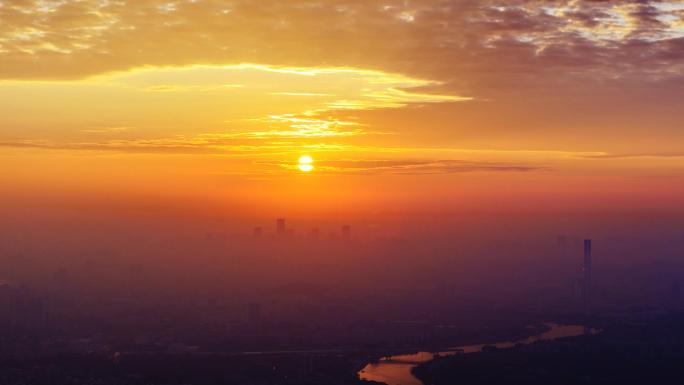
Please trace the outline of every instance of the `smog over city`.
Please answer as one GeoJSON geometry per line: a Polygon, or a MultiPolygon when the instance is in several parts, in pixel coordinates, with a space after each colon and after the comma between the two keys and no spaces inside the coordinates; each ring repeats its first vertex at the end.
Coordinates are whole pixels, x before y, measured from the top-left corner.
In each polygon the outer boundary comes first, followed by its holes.
{"type": "Polygon", "coordinates": [[[684,124],[684,1],[475,0],[0,0],[0,385],[250,385],[651,384],[681,384],[684,377],[684,124]]]}

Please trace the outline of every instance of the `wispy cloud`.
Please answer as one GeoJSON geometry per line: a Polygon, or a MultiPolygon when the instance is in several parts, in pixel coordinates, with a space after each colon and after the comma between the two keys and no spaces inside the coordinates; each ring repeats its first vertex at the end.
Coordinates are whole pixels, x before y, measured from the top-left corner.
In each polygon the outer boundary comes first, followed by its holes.
{"type": "MultiPolygon", "coordinates": [[[[254,64],[233,65],[193,65],[178,67],[144,67],[67,82],[34,82],[41,88],[32,88],[33,82],[16,81],[0,83],[0,94],[25,87],[43,98],[47,93],[42,90],[54,88],[54,93],[75,92],[87,88],[100,98],[99,104],[117,103],[120,108],[133,111],[131,124],[138,124],[135,118],[146,113],[163,113],[163,106],[171,106],[174,115],[192,105],[194,111],[205,108],[208,114],[196,114],[193,120],[198,124],[212,124],[225,113],[227,123],[244,122],[225,136],[251,138],[317,138],[347,137],[373,133],[352,116],[354,112],[363,110],[394,109],[414,104],[458,102],[472,100],[468,97],[428,91],[426,87],[436,87],[442,83],[433,80],[416,78],[400,74],[359,68],[317,67],[283,67],[254,64]],[[150,107],[138,112],[136,105],[145,105],[150,107]],[[132,105],[120,101],[134,99],[138,102],[132,105]],[[290,88],[298,92],[281,91],[290,88]]],[[[108,129],[95,127],[82,131],[90,133],[105,133],[108,129]]],[[[94,120],[101,117],[86,114],[87,118],[94,120]]],[[[149,125],[149,121],[140,124],[149,125]]]]}
{"type": "Polygon", "coordinates": [[[361,124],[357,122],[343,120],[331,117],[326,118],[320,117],[318,113],[311,113],[302,115],[294,114],[272,115],[264,118],[256,119],[252,119],[251,121],[275,126],[275,128],[267,130],[245,131],[227,134],[226,135],[230,137],[240,137],[266,139],[283,138],[320,138],[345,137],[365,134],[368,133],[361,128],[361,124]]]}
{"type": "MultiPolygon", "coordinates": [[[[318,173],[335,173],[371,175],[384,174],[411,175],[450,174],[472,172],[528,172],[545,170],[549,167],[537,165],[517,164],[501,162],[472,161],[451,159],[435,160],[379,160],[356,160],[322,161],[316,163],[316,169],[318,173]]],[[[296,169],[297,165],[292,163],[266,163],[271,165],[291,169],[296,169]]]]}
{"type": "Polygon", "coordinates": [[[251,119],[248,120],[274,125],[272,129],[235,133],[234,137],[274,138],[347,137],[366,133],[357,122],[331,117],[333,111],[366,110],[399,108],[412,104],[437,103],[470,101],[471,97],[426,92],[424,88],[442,85],[438,81],[415,78],[400,74],[357,68],[319,67],[283,67],[254,64],[223,65],[222,66],[196,65],[184,67],[147,67],[100,77],[96,79],[106,83],[119,84],[131,87],[142,87],[145,91],[166,92],[197,92],[218,91],[234,88],[242,88],[262,90],[285,84],[298,85],[302,88],[317,89],[322,87],[328,92],[304,91],[293,92],[285,91],[271,91],[265,93],[274,96],[307,97],[312,108],[306,110],[251,119]],[[304,81],[292,76],[312,78],[304,81]],[[244,83],[233,83],[241,79],[244,83]]]}
{"type": "Polygon", "coordinates": [[[273,95],[292,96],[310,97],[319,96],[332,96],[331,94],[323,93],[303,92],[272,92],[269,94],[273,95]]]}
{"type": "Polygon", "coordinates": [[[111,134],[125,132],[133,129],[133,127],[125,126],[115,126],[111,127],[97,127],[79,130],[84,133],[97,134],[111,134]]]}
{"type": "Polygon", "coordinates": [[[286,137],[265,141],[258,138],[252,138],[236,137],[231,134],[200,134],[193,136],[185,136],[181,135],[165,138],[122,140],[111,140],[68,142],[58,142],[42,140],[30,140],[0,141],[0,147],[8,148],[27,149],[93,151],[129,153],[180,154],[228,155],[257,157],[262,156],[271,157],[283,154],[290,154],[297,151],[307,151],[319,153],[328,152],[368,151],[389,152],[400,150],[317,142],[311,142],[289,141],[286,137]]]}
{"type": "Polygon", "coordinates": [[[213,92],[236,88],[241,88],[245,86],[242,84],[222,84],[209,86],[191,85],[162,84],[161,84],[153,85],[145,88],[146,91],[157,92],[213,92]]]}
{"type": "Polygon", "coordinates": [[[27,148],[52,150],[106,151],[133,153],[184,153],[188,154],[197,153],[206,153],[204,154],[216,153],[219,151],[218,146],[210,146],[193,142],[182,138],[175,139],[149,140],[116,140],[92,142],[55,142],[34,140],[12,141],[4,141],[0,142],[0,147],[13,148],[27,148]]]}
{"type": "Polygon", "coordinates": [[[649,152],[621,153],[605,153],[593,154],[581,155],[585,158],[598,159],[616,159],[639,158],[675,158],[684,157],[684,152],[680,151],[671,151],[669,152],[649,152]]]}
{"type": "Polygon", "coordinates": [[[113,70],[124,70],[144,64],[163,66],[202,63],[238,63],[255,61],[281,65],[265,67],[267,71],[312,76],[325,72],[310,68],[322,62],[369,68],[409,69],[410,73],[449,80],[456,74],[476,82],[491,75],[494,66],[500,70],[496,77],[500,80],[517,73],[522,65],[531,73],[551,72],[557,76],[572,76],[573,70],[559,73],[558,69],[597,67],[616,70],[648,70],[648,64],[662,68],[676,65],[677,57],[664,58],[669,49],[663,42],[684,37],[681,1],[635,0],[614,1],[518,0],[511,1],[431,0],[412,2],[389,0],[379,5],[375,2],[340,0],[304,0],[293,2],[270,0],[233,2],[210,0],[161,3],[157,0],[114,1],[83,0],[79,1],[4,1],[0,18],[0,54],[4,55],[0,75],[6,78],[80,77],[113,70]],[[55,57],[48,69],[42,63],[55,57]]]}

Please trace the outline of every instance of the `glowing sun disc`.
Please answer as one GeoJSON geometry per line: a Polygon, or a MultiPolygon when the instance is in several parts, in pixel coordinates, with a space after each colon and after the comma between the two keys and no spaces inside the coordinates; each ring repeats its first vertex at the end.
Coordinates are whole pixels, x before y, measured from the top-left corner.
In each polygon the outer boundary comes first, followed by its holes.
{"type": "Polygon", "coordinates": [[[312,156],[304,155],[299,158],[298,163],[298,167],[300,171],[305,172],[309,172],[313,170],[314,168],[313,164],[313,160],[312,156]]]}
{"type": "Polygon", "coordinates": [[[311,156],[307,155],[303,155],[298,159],[299,164],[309,164],[313,163],[313,159],[311,156]]]}

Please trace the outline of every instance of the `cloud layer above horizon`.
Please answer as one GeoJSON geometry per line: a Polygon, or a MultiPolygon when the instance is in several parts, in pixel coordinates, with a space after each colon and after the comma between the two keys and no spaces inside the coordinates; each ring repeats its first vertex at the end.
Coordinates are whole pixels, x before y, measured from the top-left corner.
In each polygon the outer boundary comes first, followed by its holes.
{"type": "Polygon", "coordinates": [[[4,0],[0,7],[0,79],[73,78],[149,65],[156,66],[246,62],[305,67],[342,66],[373,68],[448,81],[463,87],[488,84],[492,77],[516,75],[521,76],[588,70],[585,74],[604,76],[613,71],[615,77],[638,74],[659,78],[681,75],[684,38],[684,4],[680,1],[554,1],[391,0],[380,2],[345,0],[250,1],[246,0],[143,0],[131,1],[99,0],[4,0]]]}
{"type": "Polygon", "coordinates": [[[111,164],[144,164],[154,156],[192,156],[213,165],[192,172],[273,175],[292,173],[288,164],[304,152],[320,159],[318,175],[456,176],[463,173],[542,175],[610,175],[628,178],[655,175],[684,176],[680,145],[684,140],[684,113],[684,1],[632,0],[615,1],[541,0],[385,0],[258,0],[5,0],[0,3],[0,156],[17,156],[33,167],[37,152],[56,152],[117,158],[111,164]],[[219,166],[212,164],[214,157],[235,159],[219,166]]]}

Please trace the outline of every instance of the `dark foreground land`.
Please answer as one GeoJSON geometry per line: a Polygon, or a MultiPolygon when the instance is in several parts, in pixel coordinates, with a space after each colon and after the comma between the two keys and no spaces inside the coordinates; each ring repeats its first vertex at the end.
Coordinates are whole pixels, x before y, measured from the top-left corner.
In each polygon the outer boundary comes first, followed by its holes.
{"type": "Polygon", "coordinates": [[[374,383],[358,380],[348,368],[354,364],[349,357],[342,356],[334,357],[328,356],[323,359],[314,359],[293,355],[281,355],[232,357],[189,355],[158,355],[139,355],[119,358],[98,356],[76,355],[44,358],[39,360],[7,362],[3,362],[0,372],[0,384],[7,385],[171,385],[189,384],[198,385],[319,385],[323,384],[338,385],[370,385],[374,383]]]}
{"type": "MultiPolygon", "coordinates": [[[[440,340],[444,343],[463,344],[471,342],[521,338],[538,333],[544,329],[543,324],[536,328],[525,327],[523,323],[514,327],[460,333],[456,330],[449,329],[447,334],[435,332],[431,338],[422,339],[422,345],[411,346],[406,344],[388,345],[383,349],[379,346],[309,350],[270,351],[247,353],[234,352],[217,344],[214,350],[172,353],[167,350],[128,346],[133,350],[123,351],[111,346],[105,351],[100,350],[89,353],[68,353],[64,351],[56,351],[50,354],[8,354],[0,349],[0,385],[32,385],[37,384],[58,385],[371,385],[376,383],[358,379],[357,372],[367,363],[387,354],[381,352],[407,353],[419,350],[426,346],[439,350],[446,347],[435,343],[440,340]]],[[[24,337],[21,341],[13,340],[15,345],[35,352],[41,343],[39,339],[24,337]]],[[[0,337],[0,346],[8,345],[9,339],[0,337]]],[[[420,325],[427,330],[433,330],[426,325],[420,325]]]]}
{"type": "Polygon", "coordinates": [[[647,321],[620,322],[608,325],[602,333],[595,335],[587,335],[518,346],[508,349],[487,348],[481,353],[442,357],[420,365],[414,369],[414,375],[428,385],[464,384],[468,385],[504,383],[509,384],[542,385],[601,384],[609,385],[648,384],[659,385],[684,383],[684,313],[659,316],[647,321]]]}
{"type": "MultiPolygon", "coordinates": [[[[544,327],[532,328],[525,326],[527,319],[523,317],[515,326],[477,330],[444,329],[430,324],[411,325],[423,338],[415,339],[410,332],[403,338],[395,338],[395,343],[373,344],[365,346],[325,346],[314,348],[304,343],[282,350],[280,345],[264,346],[265,350],[236,351],[226,342],[218,339],[212,344],[201,345],[191,351],[184,349],[171,349],[165,345],[121,343],[118,339],[111,339],[104,347],[90,351],[66,349],[79,340],[41,338],[28,334],[0,335],[0,385],[257,385],[369,385],[373,383],[358,379],[357,372],[369,362],[390,353],[414,352],[429,346],[438,350],[446,347],[437,343],[458,345],[470,342],[523,338],[540,332],[544,327]]],[[[401,335],[395,330],[394,335],[401,335]]]]}
{"type": "MultiPolygon", "coordinates": [[[[420,365],[414,369],[414,374],[427,385],[449,385],[458,383],[467,385],[504,383],[508,384],[543,385],[587,384],[656,385],[681,384],[684,377],[684,312],[629,320],[613,321],[599,320],[597,325],[603,329],[602,333],[515,346],[509,349],[486,348],[480,353],[442,357],[420,365]]],[[[369,351],[322,350],[240,354],[223,351],[184,353],[173,353],[158,351],[132,351],[121,353],[111,349],[109,353],[75,354],[63,353],[39,356],[0,356],[0,385],[44,384],[55,385],[347,385],[368,385],[372,383],[359,380],[355,373],[365,363],[373,359],[374,354],[369,351]]]]}

